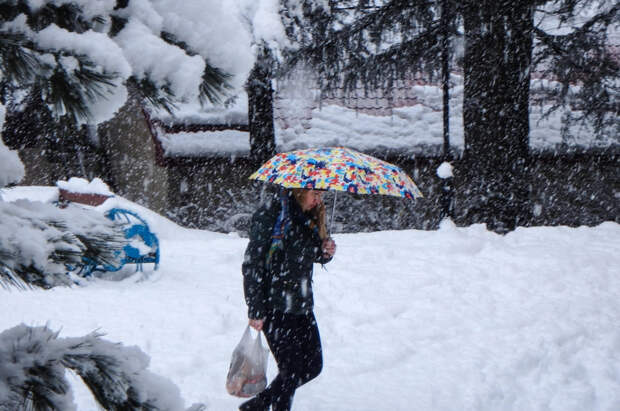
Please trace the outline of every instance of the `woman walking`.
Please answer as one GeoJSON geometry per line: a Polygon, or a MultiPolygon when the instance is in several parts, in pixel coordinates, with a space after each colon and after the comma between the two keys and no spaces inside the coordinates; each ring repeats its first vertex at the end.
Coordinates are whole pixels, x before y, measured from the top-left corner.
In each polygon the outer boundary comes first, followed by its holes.
{"type": "Polygon", "coordinates": [[[310,189],[282,190],[278,196],[255,212],[252,218],[249,241],[242,266],[245,298],[248,308],[249,325],[259,331],[263,331],[278,366],[278,374],[266,389],[239,407],[243,411],[267,411],[271,406],[273,411],[290,411],[296,389],[320,374],[322,367],[322,351],[318,327],[313,311],[312,276],[314,263],[325,264],[331,260],[336,250],[335,242],[328,236],[325,221],[325,209],[322,199],[323,192],[310,189]]]}

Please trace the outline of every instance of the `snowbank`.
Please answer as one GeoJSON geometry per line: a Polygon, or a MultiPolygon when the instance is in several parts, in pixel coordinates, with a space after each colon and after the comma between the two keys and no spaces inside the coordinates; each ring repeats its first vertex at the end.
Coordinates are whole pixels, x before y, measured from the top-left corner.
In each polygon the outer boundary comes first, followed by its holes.
{"type": "MultiPolygon", "coordinates": [[[[620,278],[617,273],[619,262],[620,225],[608,222],[596,227],[548,227],[520,228],[503,237],[488,231],[482,225],[460,228],[446,220],[439,231],[401,231],[335,235],[339,250],[325,272],[317,265],[314,278],[316,313],[321,331],[325,366],[321,375],[296,393],[295,409],[301,411],[382,410],[409,411],[414,403],[416,410],[499,410],[604,411],[620,409],[620,329],[620,278]]],[[[96,329],[106,334],[106,339],[140,347],[151,359],[150,371],[173,380],[187,404],[202,402],[211,410],[235,409],[242,400],[227,395],[224,385],[231,354],[246,325],[240,268],[247,240],[235,236],[181,228],[143,208],[144,217],[159,236],[162,254],[160,270],[134,274],[130,270],[122,281],[91,280],[86,286],[22,292],[0,290],[0,301],[9,308],[0,318],[0,331],[22,323],[62,329],[62,337],[83,335],[96,329]]],[[[94,409],[89,393],[75,381],[78,409],[94,409]]],[[[270,360],[268,376],[275,375],[275,364],[270,360]]],[[[127,201],[115,196],[107,202],[127,201]]]]}

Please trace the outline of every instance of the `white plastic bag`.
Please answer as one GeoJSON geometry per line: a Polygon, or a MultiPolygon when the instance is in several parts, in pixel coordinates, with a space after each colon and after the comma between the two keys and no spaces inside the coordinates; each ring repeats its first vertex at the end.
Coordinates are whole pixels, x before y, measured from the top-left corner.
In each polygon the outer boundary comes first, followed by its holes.
{"type": "Polygon", "coordinates": [[[226,388],[229,394],[240,397],[250,397],[255,395],[264,389],[267,384],[267,380],[266,373],[269,350],[262,346],[260,331],[254,339],[252,337],[249,325],[248,325],[239,343],[233,352],[227,377],[226,384],[226,388]]]}

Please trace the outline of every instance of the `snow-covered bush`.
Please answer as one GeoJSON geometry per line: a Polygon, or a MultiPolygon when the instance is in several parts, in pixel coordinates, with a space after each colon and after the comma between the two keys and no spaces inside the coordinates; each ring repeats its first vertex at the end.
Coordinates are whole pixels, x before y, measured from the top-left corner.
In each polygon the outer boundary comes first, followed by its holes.
{"type": "MultiPolygon", "coordinates": [[[[183,402],[178,389],[172,382],[147,370],[150,358],[137,347],[127,347],[101,339],[101,334],[93,333],[83,337],[69,338],[59,338],[57,333],[46,327],[30,327],[22,324],[0,333],[0,410],[49,410],[68,411],[76,409],[71,389],[64,370],[69,369],[76,373],[90,390],[98,404],[106,410],[184,410],[183,402]]],[[[191,410],[199,410],[201,405],[193,405],[191,410]]]]}
{"type": "Polygon", "coordinates": [[[4,286],[10,285],[23,287],[27,284],[45,288],[49,288],[59,285],[69,285],[71,281],[67,274],[66,264],[73,265],[79,264],[84,256],[97,263],[118,264],[119,252],[126,243],[122,230],[99,212],[71,205],[64,209],[60,209],[51,204],[20,200],[9,203],[0,201],[0,284],[4,286]]]}

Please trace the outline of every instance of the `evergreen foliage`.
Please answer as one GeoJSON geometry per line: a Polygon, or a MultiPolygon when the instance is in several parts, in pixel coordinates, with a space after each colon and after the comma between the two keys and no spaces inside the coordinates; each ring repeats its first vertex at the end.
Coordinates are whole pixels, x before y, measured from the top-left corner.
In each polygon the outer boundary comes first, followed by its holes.
{"type": "MultiPolygon", "coordinates": [[[[401,0],[385,1],[359,0],[335,1],[316,1],[308,0],[300,2],[283,0],[281,13],[287,34],[297,47],[286,52],[289,67],[301,62],[308,63],[317,70],[322,88],[327,91],[342,87],[351,92],[360,86],[368,88],[391,88],[396,81],[406,78],[407,74],[423,72],[436,77],[440,74],[441,41],[444,28],[440,23],[439,2],[405,1],[401,0]]],[[[451,33],[457,35],[454,16],[448,26],[451,33]]],[[[456,7],[451,0],[447,7],[456,7]]]]}
{"type": "Polygon", "coordinates": [[[246,85],[246,89],[248,96],[248,116],[250,132],[250,157],[257,166],[263,163],[276,154],[273,106],[273,92],[272,83],[274,59],[266,45],[263,44],[260,48],[255,64],[249,75],[246,85]]]}
{"type": "Polygon", "coordinates": [[[73,206],[65,210],[59,209],[53,205],[22,200],[14,203],[0,203],[0,285],[7,287],[27,288],[32,287],[49,288],[60,285],[69,285],[73,282],[67,274],[67,266],[79,266],[84,258],[102,264],[118,265],[122,249],[126,243],[122,229],[98,212],[73,206]]]}
{"type": "Polygon", "coordinates": [[[0,23],[5,24],[0,30],[0,66],[3,70],[3,87],[16,86],[22,93],[26,90],[32,93],[37,92],[41,93],[45,103],[52,107],[51,112],[59,117],[68,114],[75,122],[89,118],[88,106],[95,100],[106,96],[109,87],[113,87],[111,80],[115,78],[116,74],[97,68],[94,63],[81,53],[46,49],[38,45],[33,38],[33,32],[38,32],[53,24],[71,32],[82,33],[100,19],[90,22],[84,19],[78,6],[70,3],[60,5],[46,4],[41,8],[32,10],[27,1],[19,0],[0,2],[0,23]],[[30,31],[21,31],[17,26],[11,27],[11,23],[18,21],[26,15],[26,23],[30,31]]]}
{"type": "MultiPolygon", "coordinates": [[[[535,45],[533,65],[541,70],[545,77],[558,79],[562,86],[546,90],[546,98],[552,104],[550,112],[563,108],[573,108],[564,124],[566,129],[574,122],[584,123],[591,122],[599,135],[620,135],[620,85],[618,81],[620,74],[620,44],[611,44],[608,31],[613,28],[617,31],[620,24],[620,5],[616,3],[606,10],[602,7],[595,8],[592,16],[583,22],[582,27],[564,34],[551,34],[538,27],[534,28],[535,45]],[[579,88],[570,88],[571,84],[578,84],[579,88]]],[[[595,6],[597,2],[591,1],[566,0],[557,4],[556,9],[551,11],[563,24],[576,19],[581,20],[577,13],[583,3],[595,6]]]]}
{"type": "MultiPolygon", "coordinates": [[[[80,377],[102,409],[111,410],[183,410],[183,404],[178,388],[170,381],[147,370],[149,359],[138,347],[127,347],[104,340],[98,332],[75,338],[59,338],[58,334],[46,327],[30,327],[22,324],[0,333],[0,410],[38,410],[63,411],[75,409],[70,385],[65,375],[65,370],[71,370],[80,377]]],[[[204,409],[197,403],[189,409],[195,410],[204,409]]]]}
{"type": "MultiPolygon", "coordinates": [[[[107,30],[107,36],[114,38],[128,21],[122,12],[129,7],[129,1],[117,1],[115,9],[110,15],[89,17],[85,15],[77,3],[45,1],[39,8],[26,0],[1,0],[0,5],[0,67],[2,71],[2,85],[5,92],[1,103],[5,104],[12,99],[6,96],[6,89],[17,89],[20,95],[27,94],[33,95],[42,93],[43,102],[39,110],[49,110],[54,117],[68,116],[76,124],[91,120],[90,104],[109,95],[120,73],[107,71],[76,50],[58,50],[41,47],[35,40],[35,34],[54,24],[62,29],[78,35],[90,30],[96,31],[107,30]],[[26,29],[19,23],[25,17],[26,29]]],[[[157,85],[148,77],[140,78],[133,75],[127,81],[133,82],[147,102],[171,111],[177,98],[167,85],[157,85]]],[[[198,96],[202,102],[210,101],[217,102],[226,90],[228,75],[207,62],[198,96]]],[[[180,48],[189,55],[195,54],[186,44],[175,40],[173,34],[161,32],[161,38],[180,48]]]]}
{"type": "Polygon", "coordinates": [[[287,59],[284,71],[299,64],[309,64],[316,70],[322,90],[343,89],[349,93],[360,87],[385,89],[389,95],[396,82],[414,74],[425,73],[431,79],[440,77],[447,52],[452,65],[461,66],[464,74],[464,99],[463,104],[465,147],[462,162],[455,176],[466,181],[461,204],[462,222],[466,224],[484,222],[496,232],[506,232],[528,220],[527,190],[521,185],[528,159],[530,76],[536,68],[556,80],[546,92],[551,111],[566,107],[579,110],[578,119],[591,122],[598,133],[618,133],[620,108],[618,88],[619,60],[609,49],[608,30],[619,22],[619,6],[602,1],[584,0],[525,1],[415,0],[281,0],[281,14],[288,36],[295,45],[284,52],[287,59]],[[598,12],[574,30],[567,30],[565,34],[551,34],[534,24],[534,11],[546,12],[560,24],[571,22],[579,11],[598,8],[598,12]]]}
{"type": "MultiPolygon", "coordinates": [[[[485,23],[491,23],[494,13],[497,18],[507,15],[514,2],[489,2],[494,7],[484,8],[484,3],[453,0],[420,1],[412,0],[307,0],[301,1],[281,0],[281,15],[288,37],[293,41],[294,47],[287,49],[285,71],[299,63],[310,64],[318,73],[322,89],[328,91],[342,87],[349,92],[360,86],[388,89],[411,73],[425,73],[433,79],[441,75],[442,36],[446,33],[452,37],[450,52],[454,59],[452,65],[463,66],[460,48],[468,29],[463,26],[465,13],[473,10],[486,18],[485,23]],[[449,10],[446,21],[442,24],[440,12],[444,9],[449,10]]],[[[563,85],[560,89],[548,89],[548,96],[557,103],[552,109],[576,104],[585,111],[578,119],[594,118],[597,125],[619,125],[614,119],[620,112],[618,77],[620,69],[618,56],[610,46],[609,29],[620,24],[620,5],[597,0],[533,0],[520,3],[519,7],[528,13],[541,12],[557,20],[558,28],[578,19],[581,27],[562,34],[551,34],[540,26],[531,26],[531,41],[535,46],[533,63],[526,68],[530,71],[538,70],[563,85]],[[578,17],[578,12],[590,8],[596,12],[590,18],[578,17]],[[570,95],[570,85],[581,85],[578,95],[570,95]]],[[[509,56],[518,45],[503,44],[504,50],[509,56]]],[[[531,15],[513,15],[512,20],[531,19],[531,15]]],[[[486,47],[496,47],[488,42],[486,47]]]]}

